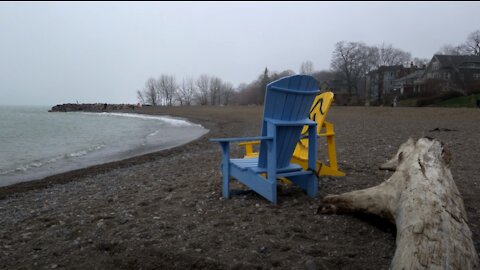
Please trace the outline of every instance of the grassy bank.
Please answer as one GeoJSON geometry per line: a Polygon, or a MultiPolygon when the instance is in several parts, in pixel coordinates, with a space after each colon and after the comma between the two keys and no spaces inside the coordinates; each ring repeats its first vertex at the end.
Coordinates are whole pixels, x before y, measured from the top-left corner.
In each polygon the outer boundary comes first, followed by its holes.
{"type": "Polygon", "coordinates": [[[476,94],[476,95],[463,96],[442,101],[434,104],[434,106],[443,107],[476,107],[477,105],[477,100],[480,100],[480,94],[476,94]]]}

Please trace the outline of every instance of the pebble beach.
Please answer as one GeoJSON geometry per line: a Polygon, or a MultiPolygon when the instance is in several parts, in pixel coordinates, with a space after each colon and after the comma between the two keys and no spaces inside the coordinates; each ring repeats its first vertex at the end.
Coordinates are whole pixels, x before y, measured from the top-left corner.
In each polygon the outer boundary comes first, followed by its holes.
{"type": "MultiPolygon", "coordinates": [[[[395,226],[385,221],[370,217],[339,215],[321,215],[316,212],[323,196],[369,187],[384,182],[392,173],[378,170],[378,166],[395,154],[399,145],[408,139],[429,136],[441,140],[452,154],[451,171],[463,198],[477,250],[480,245],[480,167],[477,162],[480,158],[480,109],[472,109],[361,107],[333,107],[326,119],[335,124],[337,151],[340,169],[346,173],[345,177],[322,177],[319,195],[311,200],[299,188],[283,184],[279,186],[278,205],[273,205],[233,180],[232,188],[237,190],[229,201],[221,198],[220,147],[207,139],[222,137],[257,136],[260,131],[262,106],[191,107],[146,107],[136,110],[137,113],[181,117],[207,128],[210,132],[191,142],[171,149],[69,172],[33,181],[0,188],[0,268],[9,269],[306,269],[388,269],[395,249],[395,226]]],[[[319,142],[319,157],[325,159],[324,141],[319,142]]],[[[243,153],[241,147],[232,147],[232,155],[240,157],[243,153]]]]}

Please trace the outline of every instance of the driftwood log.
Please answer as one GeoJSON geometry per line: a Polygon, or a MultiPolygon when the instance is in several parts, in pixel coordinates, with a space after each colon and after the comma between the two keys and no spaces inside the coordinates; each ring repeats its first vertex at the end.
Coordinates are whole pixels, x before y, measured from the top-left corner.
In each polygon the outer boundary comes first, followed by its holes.
{"type": "Polygon", "coordinates": [[[396,155],[380,168],[385,169],[394,169],[395,171],[391,177],[378,186],[336,195],[328,195],[322,200],[323,204],[319,209],[320,214],[361,212],[378,215],[395,223],[397,228],[396,243],[396,249],[389,269],[475,269],[479,267],[478,255],[474,247],[462,199],[447,165],[450,159],[448,152],[444,151],[442,143],[437,140],[426,138],[422,138],[417,141],[410,139],[401,145],[396,155]]]}

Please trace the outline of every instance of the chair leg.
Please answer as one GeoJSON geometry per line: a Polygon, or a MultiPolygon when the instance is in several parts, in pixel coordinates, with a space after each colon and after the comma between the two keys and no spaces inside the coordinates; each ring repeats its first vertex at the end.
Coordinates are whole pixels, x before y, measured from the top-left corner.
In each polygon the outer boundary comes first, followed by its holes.
{"type": "Polygon", "coordinates": [[[310,175],[308,180],[307,183],[307,193],[310,198],[314,198],[316,196],[319,189],[319,182],[316,176],[314,175],[310,175]]]}
{"type": "Polygon", "coordinates": [[[328,152],[329,163],[329,167],[333,169],[334,170],[338,171],[338,168],[336,154],[336,149],[334,135],[334,129],[333,124],[326,122],[325,123],[326,131],[327,137],[326,135],[328,152]]]}
{"type": "Polygon", "coordinates": [[[328,153],[328,160],[329,160],[328,164],[322,164],[319,171],[319,175],[340,176],[345,176],[345,173],[340,171],[338,167],[336,153],[335,137],[334,128],[333,124],[325,121],[324,126],[326,130],[324,136],[326,136],[328,153]]]}
{"type": "Polygon", "coordinates": [[[319,188],[319,184],[317,179],[315,175],[311,174],[310,175],[290,176],[289,179],[304,190],[310,198],[314,198],[317,194],[319,188]]]}
{"type": "Polygon", "coordinates": [[[268,163],[267,170],[268,180],[270,187],[270,193],[271,195],[269,199],[273,204],[277,204],[277,182],[276,178],[277,158],[277,145],[276,141],[277,133],[277,127],[269,122],[267,128],[267,134],[273,137],[275,139],[272,141],[267,141],[267,150],[268,152],[267,157],[268,163]]]}
{"type": "Polygon", "coordinates": [[[228,199],[230,196],[230,186],[228,168],[226,169],[225,167],[228,167],[228,163],[226,166],[225,165],[223,166],[222,175],[222,194],[224,198],[228,199]]]}
{"type": "Polygon", "coordinates": [[[271,179],[267,180],[270,182],[271,195],[269,199],[273,204],[277,204],[277,184],[276,179],[271,179]]]}
{"type": "Polygon", "coordinates": [[[228,143],[223,143],[221,144],[223,152],[222,169],[222,193],[223,197],[228,199],[230,196],[230,184],[229,180],[230,176],[230,167],[229,152],[229,148],[230,148],[228,143]]]}

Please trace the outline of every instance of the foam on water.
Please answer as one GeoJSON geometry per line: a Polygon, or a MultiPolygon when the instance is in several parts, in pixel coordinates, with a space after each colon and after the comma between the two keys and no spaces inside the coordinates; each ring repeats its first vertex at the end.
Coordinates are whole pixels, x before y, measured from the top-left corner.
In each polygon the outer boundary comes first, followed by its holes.
{"type": "Polygon", "coordinates": [[[86,155],[90,152],[94,151],[99,150],[105,147],[105,145],[101,144],[103,145],[98,145],[87,148],[88,149],[78,151],[64,155],[64,157],[68,158],[73,157],[78,157],[86,155]]]}
{"type": "Polygon", "coordinates": [[[109,113],[111,112],[94,113],[85,112],[81,114],[91,115],[112,116],[126,117],[133,118],[141,119],[154,120],[160,121],[169,125],[178,127],[187,126],[199,126],[201,125],[191,123],[184,120],[166,117],[165,116],[161,116],[145,115],[141,114],[121,113],[109,113]]]}

